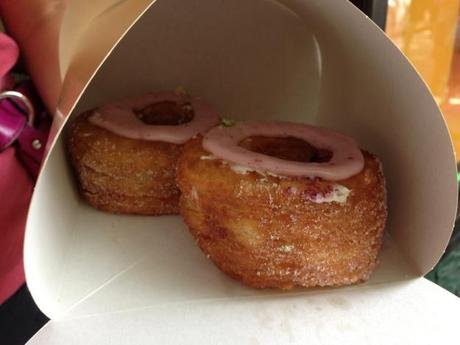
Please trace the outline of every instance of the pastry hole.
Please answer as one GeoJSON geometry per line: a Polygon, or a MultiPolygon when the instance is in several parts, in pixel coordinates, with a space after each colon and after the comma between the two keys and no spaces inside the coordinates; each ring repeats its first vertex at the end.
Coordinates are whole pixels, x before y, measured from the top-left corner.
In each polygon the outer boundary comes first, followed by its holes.
{"type": "Polygon", "coordinates": [[[190,103],[178,103],[170,101],[164,101],[149,105],[141,110],[135,112],[136,116],[144,123],[148,125],[163,125],[172,126],[185,124],[193,120],[194,114],[193,108],[190,103]]]}
{"type": "Polygon", "coordinates": [[[287,137],[283,138],[279,137],[252,136],[247,138],[246,138],[239,143],[239,146],[251,151],[278,158],[289,161],[322,163],[327,162],[332,158],[332,152],[322,149],[317,149],[306,141],[292,137],[287,137]]]}

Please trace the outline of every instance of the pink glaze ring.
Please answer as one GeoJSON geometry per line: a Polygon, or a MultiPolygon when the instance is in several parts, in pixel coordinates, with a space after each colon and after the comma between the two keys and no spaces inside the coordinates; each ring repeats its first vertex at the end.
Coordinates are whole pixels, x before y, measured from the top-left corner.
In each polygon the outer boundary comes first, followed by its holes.
{"type": "Polygon", "coordinates": [[[171,92],[159,92],[133,98],[123,100],[103,106],[97,109],[89,118],[90,123],[110,131],[118,135],[132,139],[154,141],[161,141],[176,144],[183,144],[196,135],[205,132],[219,123],[219,116],[209,104],[197,98],[190,98],[171,92]],[[149,105],[166,101],[180,103],[190,102],[194,112],[194,118],[189,122],[178,125],[149,125],[144,123],[135,115],[135,111],[139,111],[149,105]]]}
{"type": "Polygon", "coordinates": [[[319,177],[331,181],[343,180],[359,173],[364,168],[364,159],[361,151],[353,139],[333,131],[308,125],[286,122],[264,122],[241,122],[232,127],[215,127],[206,134],[203,140],[203,147],[217,158],[258,171],[267,172],[278,175],[296,177],[319,177]],[[292,137],[306,141],[318,149],[324,149],[332,152],[332,157],[328,162],[320,163],[313,163],[290,161],[250,151],[238,145],[241,141],[252,136],[285,137],[292,137]]]}

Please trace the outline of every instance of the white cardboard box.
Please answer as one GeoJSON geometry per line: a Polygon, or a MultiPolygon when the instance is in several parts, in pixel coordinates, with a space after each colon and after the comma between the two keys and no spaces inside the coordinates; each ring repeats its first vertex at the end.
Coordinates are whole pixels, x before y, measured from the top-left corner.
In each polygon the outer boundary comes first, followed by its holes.
{"type": "Polygon", "coordinates": [[[29,215],[25,241],[25,266],[28,285],[36,304],[51,320],[28,344],[291,344],[430,344],[450,341],[456,336],[460,302],[458,298],[421,277],[436,264],[446,247],[455,217],[457,197],[456,168],[451,142],[442,116],[425,84],[401,53],[375,25],[345,0],[157,0],[131,28],[99,68],[74,107],[72,97],[61,99],[61,114],[71,113],[56,120],[55,128],[59,130],[50,145],[50,151],[36,187],[29,215]],[[65,151],[65,122],[85,110],[115,98],[161,89],[172,89],[181,84],[192,93],[211,101],[223,115],[239,119],[279,119],[318,124],[339,130],[356,138],[361,145],[381,157],[387,182],[389,210],[387,234],[379,265],[368,283],[347,288],[296,290],[291,292],[261,291],[248,288],[222,274],[199,250],[180,218],[175,216],[153,217],[111,215],[90,208],[79,197],[65,151]]]}

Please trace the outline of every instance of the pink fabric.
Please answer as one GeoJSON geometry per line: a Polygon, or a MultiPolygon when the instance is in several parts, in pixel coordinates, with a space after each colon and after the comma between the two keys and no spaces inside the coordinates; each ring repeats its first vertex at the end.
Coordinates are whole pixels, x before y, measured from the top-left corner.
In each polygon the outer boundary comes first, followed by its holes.
{"type": "MultiPolygon", "coordinates": [[[[24,167],[17,158],[15,147],[10,147],[0,153],[0,263],[0,304],[12,295],[25,281],[22,254],[23,241],[26,218],[33,187],[33,182],[26,171],[24,167]]],[[[7,74],[14,65],[18,57],[18,48],[15,42],[11,38],[0,32],[0,91],[12,87],[12,82],[7,74]]]]}
{"type": "Polygon", "coordinates": [[[3,90],[6,88],[11,87],[11,79],[6,75],[15,64],[18,58],[19,54],[19,50],[17,45],[15,41],[8,36],[0,32],[0,75],[1,79],[0,84],[0,89],[3,90]]]}
{"type": "Polygon", "coordinates": [[[24,168],[16,157],[14,148],[10,148],[0,153],[0,194],[2,195],[0,207],[0,304],[14,293],[25,281],[22,256],[22,251],[24,231],[29,202],[32,192],[32,181],[24,168]]]}

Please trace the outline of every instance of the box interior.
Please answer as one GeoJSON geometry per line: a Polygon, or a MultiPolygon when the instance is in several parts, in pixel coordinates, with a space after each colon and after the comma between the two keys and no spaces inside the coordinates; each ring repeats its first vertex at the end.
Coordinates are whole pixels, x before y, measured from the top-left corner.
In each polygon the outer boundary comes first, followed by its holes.
{"type": "MultiPolygon", "coordinates": [[[[275,119],[323,125],[353,136],[363,147],[381,157],[387,182],[389,210],[386,239],[378,267],[369,282],[356,288],[367,288],[424,274],[437,262],[448,241],[456,211],[456,167],[450,139],[442,117],[427,88],[412,67],[377,27],[345,1],[256,0],[252,1],[178,0],[157,0],[118,44],[98,71],[73,110],[69,120],[83,111],[116,98],[183,86],[192,94],[201,96],[213,103],[223,116],[238,119],[275,119]]],[[[73,317],[194,301],[278,294],[273,291],[259,291],[247,288],[220,273],[197,248],[180,217],[147,217],[112,215],[92,209],[80,200],[65,152],[65,129],[56,140],[37,184],[29,215],[25,244],[26,275],[31,292],[40,309],[51,318],[73,317]]],[[[289,291],[286,295],[322,293],[331,289],[289,291]]]]}

